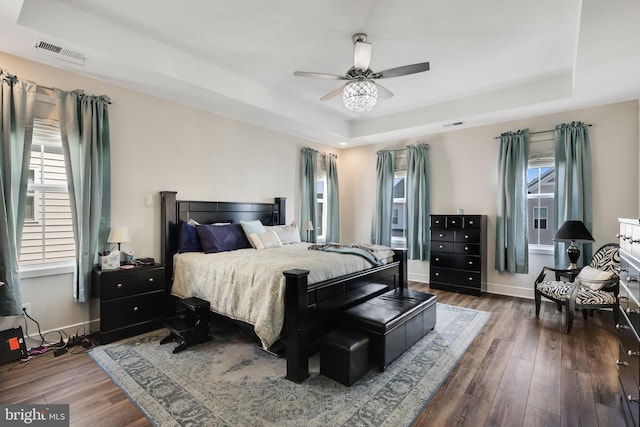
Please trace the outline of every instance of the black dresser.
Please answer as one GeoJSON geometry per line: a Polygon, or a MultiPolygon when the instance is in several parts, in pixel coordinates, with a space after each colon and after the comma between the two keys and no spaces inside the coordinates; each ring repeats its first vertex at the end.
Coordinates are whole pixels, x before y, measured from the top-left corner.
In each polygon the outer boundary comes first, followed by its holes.
{"type": "Polygon", "coordinates": [[[640,219],[619,218],[620,231],[619,235],[620,241],[620,322],[617,326],[619,341],[618,373],[628,424],[634,426],[638,426],[640,422],[640,340],[639,336],[640,324],[640,219]]]}
{"type": "Polygon", "coordinates": [[[484,265],[486,260],[485,250],[486,246],[486,215],[431,215],[430,275],[430,288],[439,289],[479,296],[486,290],[486,269],[484,265]]]}
{"type": "MultiPolygon", "coordinates": [[[[149,266],[137,266],[129,269],[107,270],[94,269],[92,284],[92,297],[99,298],[99,343],[104,344],[152,330],[160,328],[163,323],[164,314],[167,306],[165,288],[165,272],[164,265],[157,264],[149,266]]],[[[92,318],[97,317],[92,312],[92,318]]]]}

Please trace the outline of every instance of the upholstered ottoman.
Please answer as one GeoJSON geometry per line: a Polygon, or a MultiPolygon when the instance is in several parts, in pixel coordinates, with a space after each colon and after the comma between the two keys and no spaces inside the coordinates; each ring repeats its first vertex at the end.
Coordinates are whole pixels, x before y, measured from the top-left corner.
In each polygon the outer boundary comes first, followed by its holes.
{"type": "Polygon", "coordinates": [[[436,321],[436,296],[430,294],[403,288],[397,288],[343,311],[341,315],[341,322],[343,326],[355,329],[364,333],[369,337],[369,355],[371,360],[378,365],[379,371],[384,371],[386,367],[427,333],[435,327],[436,321]]]}
{"type": "Polygon", "coordinates": [[[341,328],[332,331],[320,339],[320,373],[341,383],[346,386],[350,386],[363,376],[365,375],[369,368],[368,361],[368,337],[352,330],[341,328]]]}

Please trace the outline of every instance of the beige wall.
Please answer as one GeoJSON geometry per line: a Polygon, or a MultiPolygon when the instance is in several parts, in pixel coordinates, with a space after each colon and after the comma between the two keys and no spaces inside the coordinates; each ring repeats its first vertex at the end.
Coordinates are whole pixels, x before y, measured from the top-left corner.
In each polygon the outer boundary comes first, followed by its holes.
{"type": "MultiPolygon", "coordinates": [[[[493,268],[496,171],[498,145],[494,137],[505,131],[529,127],[532,131],[552,128],[556,123],[579,120],[594,124],[591,130],[594,165],[594,235],[598,244],[615,240],[618,216],[637,217],[640,208],[638,174],[639,111],[637,101],[456,131],[409,140],[352,149],[338,150],[146,95],[97,80],[0,53],[0,67],[41,85],[69,90],[82,89],[89,94],[105,94],[111,98],[110,115],[112,151],[112,224],[128,226],[132,241],[122,249],[132,249],[137,256],[159,257],[159,190],[177,190],[179,198],[190,199],[242,201],[267,201],[278,195],[288,198],[287,222],[299,215],[299,151],[302,146],[310,146],[322,151],[339,153],[339,163],[342,242],[369,241],[375,186],[375,151],[388,145],[401,146],[411,142],[426,142],[430,144],[431,166],[431,212],[450,213],[461,207],[468,213],[488,214],[488,273],[489,291],[529,297],[533,274],[550,261],[547,257],[531,256],[531,275],[498,274],[493,268]],[[145,202],[150,196],[152,201],[149,207],[145,202]]],[[[34,277],[23,280],[23,301],[31,304],[31,313],[40,323],[43,331],[65,328],[72,333],[89,323],[89,305],[72,303],[72,277],[67,272],[50,276],[34,277]]],[[[410,262],[411,279],[428,281],[428,263],[410,262]]],[[[23,323],[21,318],[0,318],[0,329],[23,323]]]]}
{"type": "MultiPolygon", "coordinates": [[[[342,241],[361,241],[369,239],[375,192],[375,176],[376,150],[389,147],[402,147],[410,143],[428,143],[430,147],[430,171],[431,213],[455,213],[460,207],[468,214],[488,214],[487,255],[486,263],[489,292],[528,297],[533,297],[532,283],[543,265],[554,265],[550,255],[530,254],[529,275],[499,273],[494,269],[497,166],[499,144],[495,137],[506,131],[528,128],[532,131],[553,129],[556,124],[573,121],[580,121],[593,124],[590,131],[593,166],[594,229],[595,247],[616,240],[618,217],[638,217],[639,203],[639,176],[638,172],[639,140],[639,114],[637,100],[615,104],[448,132],[424,137],[344,150],[341,155],[340,183],[341,187],[342,241]]],[[[409,279],[428,282],[429,262],[410,261],[409,279]]]]}
{"type": "MultiPolygon", "coordinates": [[[[132,241],[122,245],[122,249],[133,249],[136,257],[145,256],[160,257],[160,220],[158,192],[162,190],[178,191],[178,198],[231,201],[271,201],[275,197],[287,197],[287,222],[299,216],[299,152],[301,147],[309,146],[324,152],[339,152],[328,147],[217,115],[212,114],[72,73],[0,53],[0,67],[24,79],[31,80],[41,85],[65,90],[82,89],[88,94],[104,94],[111,98],[110,117],[112,168],[112,224],[128,226],[132,241]],[[145,201],[149,196],[153,202],[149,207],[145,201]]],[[[23,302],[31,304],[31,312],[45,330],[64,328],[73,332],[89,320],[89,305],[72,303],[72,274],[62,274],[29,278],[22,280],[23,302]]],[[[0,318],[0,330],[22,323],[21,319],[0,318]]]]}

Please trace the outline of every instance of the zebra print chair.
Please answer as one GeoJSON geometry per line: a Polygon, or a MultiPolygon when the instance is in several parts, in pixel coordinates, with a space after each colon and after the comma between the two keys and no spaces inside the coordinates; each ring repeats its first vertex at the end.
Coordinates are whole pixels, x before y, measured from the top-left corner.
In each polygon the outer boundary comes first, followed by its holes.
{"type": "Polygon", "coordinates": [[[534,289],[536,316],[539,316],[542,296],[556,303],[559,311],[566,305],[566,319],[565,328],[566,334],[570,333],[574,318],[574,313],[576,309],[582,310],[584,318],[587,319],[588,312],[601,308],[612,308],[614,321],[618,324],[619,288],[619,245],[615,243],[608,243],[599,248],[593,256],[588,267],[582,269],[573,282],[559,280],[561,276],[566,275],[568,271],[544,267],[535,282],[534,289]],[[547,275],[550,271],[556,274],[556,280],[547,280],[547,275]]]}

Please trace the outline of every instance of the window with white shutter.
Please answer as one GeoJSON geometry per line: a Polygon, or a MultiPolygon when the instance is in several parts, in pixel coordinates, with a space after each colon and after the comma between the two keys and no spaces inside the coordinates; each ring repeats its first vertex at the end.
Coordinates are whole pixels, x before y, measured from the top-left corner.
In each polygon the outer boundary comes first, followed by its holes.
{"type": "Polygon", "coordinates": [[[27,191],[27,198],[20,256],[19,261],[21,266],[52,263],[74,260],[75,254],[75,243],[73,233],[71,211],[64,157],[61,140],[59,124],[54,120],[35,118],[34,123],[33,141],[30,162],[29,181],[27,191]]]}

